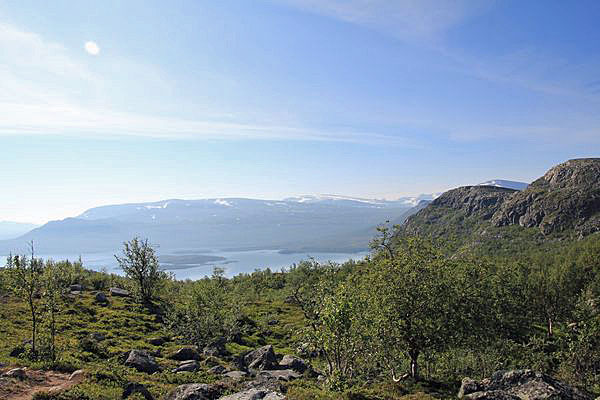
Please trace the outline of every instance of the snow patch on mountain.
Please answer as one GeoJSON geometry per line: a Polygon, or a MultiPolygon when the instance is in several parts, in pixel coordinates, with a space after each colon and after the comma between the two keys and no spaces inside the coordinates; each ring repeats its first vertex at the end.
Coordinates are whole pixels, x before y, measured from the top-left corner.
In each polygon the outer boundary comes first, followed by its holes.
{"type": "Polygon", "coordinates": [[[215,201],[214,199],[214,204],[215,204],[227,207],[231,207],[233,206],[229,201],[222,199],[216,199],[215,201]]]}
{"type": "Polygon", "coordinates": [[[479,184],[476,186],[492,186],[505,188],[517,190],[521,191],[527,188],[529,184],[527,183],[515,181],[505,180],[499,179],[490,180],[479,184]]]}
{"type": "Polygon", "coordinates": [[[169,202],[165,202],[165,203],[157,205],[146,205],[145,208],[148,209],[166,209],[169,204],[169,202]]]}

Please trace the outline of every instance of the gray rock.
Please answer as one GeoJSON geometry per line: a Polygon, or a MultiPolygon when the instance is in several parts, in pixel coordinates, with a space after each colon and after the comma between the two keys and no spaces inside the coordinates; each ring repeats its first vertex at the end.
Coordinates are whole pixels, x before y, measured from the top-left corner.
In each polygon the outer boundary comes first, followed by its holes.
{"type": "Polygon", "coordinates": [[[224,367],[220,365],[216,365],[208,370],[207,372],[212,374],[219,375],[223,374],[229,371],[224,367]]]}
{"type": "Polygon", "coordinates": [[[105,304],[109,302],[109,301],[105,293],[101,292],[97,292],[95,296],[95,301],[98,303],[105,304]]]}
{"type": "Polygon", "coordinates": [[[15,378],[18,379],[23,380],[27,377],[26,372],[26,368],[14,368],[4,373],[3,376],[11,378],[15,378]]]}
{"type": "Polygon", "coordinates": [[[302,359],[298,357],[291,355],[285,355],[281,361],[279,362],[279,366],[284,369],[290,369],[300,373],[301,374],[308,370],[312,369],[309,363],[302,359]]]}
{"type": "Polygon", "coordinates": [[[247,376],[247,373],[243,371],[236,371],[238,370],[234,371],[227,372],[222,376],[235,380],[240,380],[247,376]]]}
{"type": "Polygon", "coordinates": [[[85,290],[84,286],[80,284],[74,284],[69,286],[69,290],[72,292],[81,292],[85,290]]]}
{"type": "Polygon", "coordinates": [[[583,391],[559,381],[547,375],[530,370],[513,370],[511,371],[499,371],[493,374],[490,378],[479,381],[475,381],[468,378],[463,379],[458,397],[469,400],[515,400],[519,399],[526,400],[594,400],[593,396],[583,391]]]}
{"type": "Polygon", "coordinates": [[[183,347],[178,350],[173,354],[168,357],[169,358],[175,360],[183,361],[188,360],[198,360],[200,359],[200,355],[196,349],[191,347],[183,347]]]}
{"type": "Polygon", "coordinates": [[[140,393],[146,400],[154,400],[153,396],[150,393],[146,387],[142,384],[137,383],[133,383],[129,382],[125,387],[122,395],[122,399],[126,399],[130,396],[136,393],[140,393]]]}
{"type": "Polygon", "coordinates": [[[251,389],[248,390],[219,398],[219,400],[284,400],[287,398],[282,394],[277,392],[273,392],[260,389],[251,389]]]}
{"type": "Polygon", "coordinates": [[[171,371],[175,373],[182,372],[193,372],[197,371],[200,367],[200,364],[195,360],[190,360],[180,363],[180,365],[176,368],[171,371]]]}
{"type": "Polygon", "coordinates": [[[111,296],[120,297],[129,297],[130,295],[128,291],[120,288],[119,288],[114,287],[109,289],[111,296]]]}
{"type": "Polygon", "coordinates": [[[192,384],[179,385],[176,389],[167,396],[166,400],[212,400],[218,398],[224,390],[224,386],[221,384],[199,384],[196,383],[192,384]]]}
{"type": "Polygon", "coordinates": [[[139,350],[131,350],[126,361],[125,360],[125,365],[135,368],[137,371],[141,372],[152,373],[160,370],[160,367],[153,357],[145,351],[139,350]]]}
{"type": "Polygon", "coordinates": [[[278,364],[276,356],[273,349],[272,345],[267,345],[250,352],[246,354],[243,358],[243,365],[249,369],[259,370],[269,370],[276,369],[278,364]]]}
{"type": "Polygon", "coordinates": [[[259,376],[267,377],[268,378],[275,379],[283,381],[290,381],[301,377],[302,375],[299,373],[290,369],[286,370],[264,370],[259,373],[259,376]]]}
{"type": "Polygon", "coordinates": [[[488,391],[476,392],[472,394],[465,397],[471,400],[522,400],[520,397],[500,390],[494,390],[488,391]]]}

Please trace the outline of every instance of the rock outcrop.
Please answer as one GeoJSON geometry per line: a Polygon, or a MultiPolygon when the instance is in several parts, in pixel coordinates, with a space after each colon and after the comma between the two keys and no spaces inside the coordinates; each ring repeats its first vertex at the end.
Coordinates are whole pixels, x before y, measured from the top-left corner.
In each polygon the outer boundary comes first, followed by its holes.
{"type": "Polygon", "coordinates": [[[153,373],[160,370],[160,367],[153,357],[148,352],[141,350],[131,350],[126,361],[125,360],[125,365],[135,368],[139,372],[153,373]]]}
{"type": "Polygon", "coordinates": [[[489,378],[479,381],[475,381],[468,378],[463,379],[458,397],[462,399],[473,400],[582,400],[594,400],[593,396],[589,394],[555,379],[547,375],[530,370],[515,370],[511,371],[499,371],[495,373],[489,378]]]}
{"type": "Polygon", "coordinates": [[[272,345],[266,345],[250,352],[243,356],[242,361],[244,367],[249,369],[262,371],[263,370],[269,370],[276,369],[278,364],[277,358],[273,349],[272,345]]]}
{"type": "Polygon", "coordinates": [[[258,389],[251,389],[249,390],[222,397],[218,400],[285,400],[286,398],[283,394],[266,390],[258,389]]]}
{"type": "Polygon", "coordinates": [[[130,296],[129,291],[119,288],[113,287],[109,289],[111,296],[120,297],[128,297],[130,296]]]}
{"type": "Polygon", "coordinates": [[[176,388],[166,397],[166,400],[216,400],[223,393],[225,386],[219,383],[211,384],[202,384],[195,383],[191,384],[187,384],[181,385],[176,388]]]}
{"type": "Polygon", "coordinates": [[[503,226],[517,224],[524,227],[539,227],[542,233],[547,234],[573,228],[583,236],[600,230],[600,159],[579,159],[565,162],[552,168],[542,177],[536,180],[525,190],[516,194],[502,204],[501,208],[494,216],[492,220],[496,226],[503,226]]]}
{"type": "Polygon", "coordinates": [[[177,368],[173,369],[172,371],[173,373],[184,372],[194,372],[200,369],[200,364],[195,360],[188,360],[186,361],[182,361],[177,368]]]}
{"type": "Polygon", "coordinates": [[[297,372],[301,374],[308,370],[313,370],[309,363],[302,359],[298,357],[291,355],[285,355],[279,363],[279,367],[283,369],[289,369],[297,372]]]}
{"type": "Polygon", "coordinates": [[[181,348],[167,358],[180,361],[193,360],[198,360],[200,359],[200,355],[196,349],[191,347],[185,347],[181,348]]]}

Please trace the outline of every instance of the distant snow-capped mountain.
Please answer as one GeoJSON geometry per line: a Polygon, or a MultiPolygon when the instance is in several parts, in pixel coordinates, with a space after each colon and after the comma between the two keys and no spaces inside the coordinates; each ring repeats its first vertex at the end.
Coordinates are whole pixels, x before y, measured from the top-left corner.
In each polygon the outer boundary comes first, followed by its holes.
{"type": "Polygon", "coordinates": [[[496,179],[494,180],[490,180],[479,184],[476,186],[492,186],[512,189],[521,191],[527,188],[529,185],[528,183],[506,180],[496,179]]]}
{"type": "Polygon", "coordinates": [[[0,242],[0,250],[11,251],[18,245],[33,240],[37,243],[38,252],[57,253],[74,250],[83,253],[111,251],[119,248],[123,242],[137,235],[148,238],[163,249],[185,248],[190,249],[229,249],[233,248],[256,249],[273,249],[293,251],[300,249],[316,249],[324,251],[341,250],[347,251],[365,250],[376,231],[375,227],[387,221],[403,220],[404,214],[420,201],[433,197],[429,195],[391,200],[376,200],[333,195],[295,197],[282,200],[265,200],[241,198],[217,198],[194,200],[171,199],[156,202],[110,205],[93,208],[76,217],[48,223],[15,240],[0,242]]]}

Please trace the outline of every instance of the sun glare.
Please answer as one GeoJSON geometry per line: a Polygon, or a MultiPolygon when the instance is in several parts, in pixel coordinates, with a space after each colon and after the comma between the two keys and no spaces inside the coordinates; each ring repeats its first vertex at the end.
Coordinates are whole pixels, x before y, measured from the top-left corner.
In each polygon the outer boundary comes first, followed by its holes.
{"type": "Polygon", "coordinates": [[[86,51],[86,52],[92,55],[98,55],[100,51],[100,49],[98,45],[94,42],[93,41],[89,41],[84,44],[84,47],[86,51]]]}

